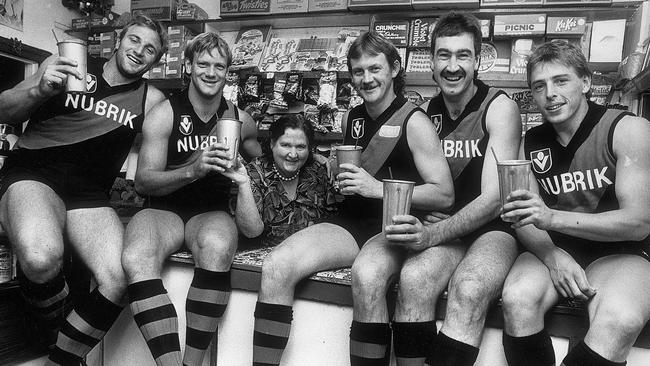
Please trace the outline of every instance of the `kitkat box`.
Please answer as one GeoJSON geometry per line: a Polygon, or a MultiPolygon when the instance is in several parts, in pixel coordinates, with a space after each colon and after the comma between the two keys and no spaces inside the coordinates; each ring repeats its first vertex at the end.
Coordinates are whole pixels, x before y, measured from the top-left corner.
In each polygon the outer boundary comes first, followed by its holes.
{"type": "Polygon", "coordinates": [[[581,37],[585,34],[587,27],[586,17],[548,17],[547,22],[546,34],[548,36],[581,37]]]}

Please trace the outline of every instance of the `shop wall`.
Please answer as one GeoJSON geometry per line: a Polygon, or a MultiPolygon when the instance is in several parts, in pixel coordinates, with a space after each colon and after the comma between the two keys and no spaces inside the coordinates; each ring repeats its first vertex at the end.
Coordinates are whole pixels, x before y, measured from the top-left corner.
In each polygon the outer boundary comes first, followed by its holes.
{"type": "Polygon", "coordinates": [[[7,38],[17,38],[27,45],[48,51],[54,53],[56,52],[56,43],[52,35],[51,30],[59,23],[69,26],[72,18],[79,17],[79,14],[68,9],[62,5],[60,0],[24,0],[23,27],[22,31],[0,25],[0,36],[7,38]]]}

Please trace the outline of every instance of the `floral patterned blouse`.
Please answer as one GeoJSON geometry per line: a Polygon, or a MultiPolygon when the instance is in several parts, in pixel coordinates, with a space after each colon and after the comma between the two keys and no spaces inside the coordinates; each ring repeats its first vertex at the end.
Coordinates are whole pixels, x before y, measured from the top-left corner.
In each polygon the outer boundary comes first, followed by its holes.
{"type": "Polygon", "coordinates": [[[329,181],[325,166],[315,161],[302,167],[299,178],[295,199],[291,200],[277,174],[273,169],[272,161],[264,157],[257,157],[246,165],[250,178],[253,195],[264,225],[264,231],[262,235],[262,243],[266,246],[275,246],[292,234],[321,220],[333,214],[337,211],[334,189],[329,181]]]}

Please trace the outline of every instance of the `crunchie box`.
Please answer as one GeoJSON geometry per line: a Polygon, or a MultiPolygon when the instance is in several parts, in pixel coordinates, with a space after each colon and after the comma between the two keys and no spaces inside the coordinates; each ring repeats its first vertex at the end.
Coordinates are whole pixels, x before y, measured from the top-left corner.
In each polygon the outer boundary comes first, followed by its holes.
{"type": "Polygon", "coordinates": [[[374,22],[371,29],[380,34],[393,43],[397,47],[406,47],[408,43],[409,29],[409,20],[400,21],[397,20],[393,21],[378,21],[374,22]]]}
{"type": "Polygon", "coordinates": [[[508,37],[531,36],[542,36],[545,34],[546,26],[546,14],[518,14],[516,15],[495,15],[494,22],[494,37],[501,38],[508,37]]]}

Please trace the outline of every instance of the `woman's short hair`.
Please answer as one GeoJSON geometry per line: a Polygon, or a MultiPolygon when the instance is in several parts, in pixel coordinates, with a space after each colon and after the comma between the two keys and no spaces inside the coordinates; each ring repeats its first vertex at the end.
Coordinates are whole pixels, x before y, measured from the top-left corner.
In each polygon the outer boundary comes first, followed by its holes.
{"type": "Polygon", "coordinates": [[[302,114],[285,114],[271,124],[269,131],[269,136],[262,145],[263,154],[272,162],[273,156],[271,147],[285,132],[285,130],[289,128],[302,130],[307,138],[309,155],[306,164],[310,164],[313,159],[314,133],[314,128],[311,122],[305,118],[302,114]]]}
{"type": "Polygon", "coordinates": [[[349,48],[347,55],[347,64],[349,72],[352,72],[351,67],[351,59],[358,59],[364,54],[372,56],[376,56],[380,54],[384,54],[391,68],[395,68],[395,61],[399,62],[400,68],[398,75],[393,79],[393,90],[398,95],[402,95],[405,84],[405,74],[404,63],[396,47],[388,40],[377,32],[369,31],[356,38],[349,48]]]}
{"type": "Polygon", "coordinates": [[[158,22],[144,15],[137,15],[132,18],[123,28],[119,36],[120,43],[122,41],[127,32],[130,27],[135,26],[140,26],[148,28],[156,32],[157,36],[158,35],[161,47],[158,51],[155,62],[158,62],[162,56],[167,52],[168,46],[168,36],[166,31],[162,25],[158,22]]]}
{"type": "Polygon", "coordinates": [[[537,65],[548,63],[557,63],[573,69],[580,78],[585,77],[591,78],[592,73],[587,60],[582,51],[577,47],[564,40],[551,40],[537,47],[532,53],[529,58],[527,66],[527,82],[530,87],[531,81],[531,75],[532,71],[537,65]]]}
{"type": "Polygon", "coordinates": [[[185,56],[191,64],[195,57],[206,51],[211,52],[214,48],[218,51],[220,55],[226,59],[226,63],[229,68],[232,62],[232,54],[228,45],[224,39],[217,34],[212,32],[203,32],[196,36],[191,40],[188,43],[185,50],[185,56]]]}

